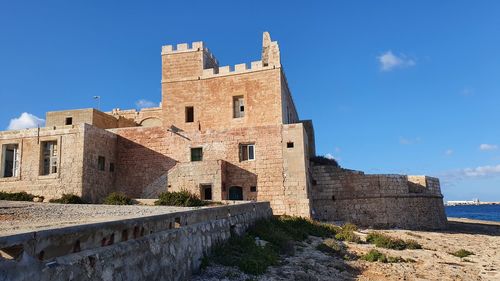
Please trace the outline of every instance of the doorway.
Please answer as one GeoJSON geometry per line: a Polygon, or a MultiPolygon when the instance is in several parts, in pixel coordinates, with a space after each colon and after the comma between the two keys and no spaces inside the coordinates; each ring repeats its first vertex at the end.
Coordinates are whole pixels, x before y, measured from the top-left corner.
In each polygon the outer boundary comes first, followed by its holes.
{"type": "Polygon", "coordinates": [[[229,200],[243,200],[243,188],[239,186],[233,186],[229,188],[229,200]]]}
{"type": "Polygon", "coordinates": [[[201,189],[202,199],[205,200],[212,200],[212,185],[208,184],[203,184],[201,185],[201,189]]]}

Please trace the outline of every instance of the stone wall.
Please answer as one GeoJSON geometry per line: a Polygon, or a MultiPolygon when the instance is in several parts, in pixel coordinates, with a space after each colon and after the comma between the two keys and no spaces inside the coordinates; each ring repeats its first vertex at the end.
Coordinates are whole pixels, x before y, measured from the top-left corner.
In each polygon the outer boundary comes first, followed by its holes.
{"type": "Polygon", "coordinates": [[[440,229],[446,227],[446,217],[438,179],[422,176],[386,175],[366,175],[361,172],[346,170],[330,166],[321,166],[315,165],[312,170],[315,184],[312,188],[312,206],[315,218],[322,220],[352,222],[363,226],[436,229],[440,229]]]}
{"type": "Polygon", "coordinates": [[[67,118],[72,118],[72,125],[90,124],[103,129],[115,128],[124,127],[133,127],[137,126],[134,120],[127,119],[119,116],[113,116],[95,109],[79,109],[75,110],[56,111],[47,112],[46,117],[46,127],[65,126],[67,118]]]}
{"type": "Polygon", "coordinates": [[[19,148],[18,154],[19,158],[19,167],[17,177],[0,178],[0,190],[8,192],[19,192],[24,191],[36,195],[44,196],[48,199],[60,197],[64,193],[72,193],[81,196],[82,192],[83,155],[84,137],[84,129],[83,125],[77,126],[60,126],[56,128],[26,129],[25,130],[0,132],[0,145],[16,143],[19,148]],[[41,146],[43,141],[57,141],[57,172],[49,175],[41,175],[41,168],[42,162],[41,153],[42,149],[41,146]]]}
{"type": "Polygon", "coordinates": [[[214,184],[214,195],[220,179],[215,174],[204,176],[204,183],[194,175],[206,174],[217,170],[206,169],[205,164],[193,164],[190,159],[190,149],[194,147],[203,147],[203,162],[225,160],[225,174],[219,187],[222,199],[227,199],[228,189],[232,186],[242,187],[244,200],[270,201],[275,214],[309,214],[307,187],[306,159],[303,124],[298,124],[237,128],[225,130],[206,130],[190,132],[173,132],[161,127],[116,129],[111,131],[117,134],[117,169],[116,188],[134,197],[139,197],[146,191],[153,194],[157,192],[158,184],[168,183],[177,191],[181,185],[180,180],[190,182],[190,188],[197,189],[193,184],[214,184]],[[241,161],[239,153],[240,144],[255,143],[255,161],[241,161]],[[200,166],[200,171],[186,171],[176,174],[176,178],[164,175],[178,163],[194,169],[200,166]],[[295,143],[294,148],[286,148],[288,140],[295,143]],[[284,132],[288,132],[285,141],[283,137],[284,132]],[[284,167],[284,157],[288,159],[284,167]],[[252,191],[252,186],[256,186],[256,191],[252,191]],[[285,186],[285,173],[288,178],[285,186]],[[215,182],[207,182],[211,178],[215,182]],[[294,172],[287,172],[288,168],[294,172]]]}
{"type": "Polygon", "coordinates": [[[115,185],[117,140],[117,136],[113,133],[107,131],[87,124],[84,125],[85,132],[83,162],[83,190],[82,192],[83,198],[91,202],[101,202],[110,193],[115,190],[115,185]],[[100,170],[98,166],[98,157],[104,157],[104,170],[100,170]]]}
{"type": "Polygon", "coordinates": [[[191,275],[199,269],[203,256],[208,253],[213,246],[228,239],[232,233],[241,234],[257,220],[270,217],[272,212],[267,202],[258,202],[199,209],[175,213],[55,229],[0,237],[0,250],[21,249],[18,259],[8,260],[0,259],[0,276],[10,281],[33,280],[47,281],[72,280],[188,280],[191,275]]]}

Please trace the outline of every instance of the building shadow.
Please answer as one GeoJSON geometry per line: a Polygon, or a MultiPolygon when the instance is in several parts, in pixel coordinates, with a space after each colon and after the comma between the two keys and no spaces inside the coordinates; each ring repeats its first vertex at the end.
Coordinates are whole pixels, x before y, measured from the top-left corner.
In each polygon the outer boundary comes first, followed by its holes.
{"type": "Polygon", "coordinates": [[[234,188],[241,187],[242,191],[242,200],[252,201],[256,201],[258,197],[258,178],[257,174],[242,168],[226,161],[225,166],[225,176],[223,177],[222,192],[222,198],[226,200],[230,200],[230,190],[235,190],[234,188]]]}

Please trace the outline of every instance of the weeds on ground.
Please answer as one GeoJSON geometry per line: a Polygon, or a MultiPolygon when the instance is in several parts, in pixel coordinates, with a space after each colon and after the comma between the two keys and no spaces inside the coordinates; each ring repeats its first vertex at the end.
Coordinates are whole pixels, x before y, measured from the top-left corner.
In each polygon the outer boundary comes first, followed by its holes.
{"type": "MultiPolygon", "coordinates": [[[[27,192],[18,192],[14,193],[2,192],[0,190],[0,200],[19,201],[33,201],[33,199],[38,196],[36,196],[32,194],[28,194],[27,192]]],[[[37,197],[41,197],[43,201],[43,197],[39,196],[37,197]]]]}
{"type": "Polygon", "coordinates": [[[340,230],[336,233],[335,238],[339,240],[351,242],[360,243],[361,241],[360,237],[353,232],[358,230],[357,226],[351,223],[347,223],[339,229],[340,230]]]}
{"type": "Polygon", "coordinates": [[[332,256],[342,256],[345,252],[343,248],[336,240],[332,239],[327,239],[323,241],[323,243],[317,245],[316,248],[318,250],[332,256]]]}
{"type": "Polygon", "coordinates": [[[421,249],[422,247],[417,241],[413,240],[409,240],[405,241],[401,239],[393,238],[387,235],[380,233],[372,232],[367,235],[366,242],[373,244],[378,247],[397,250],[412,249],[421,249]]]}
{"type": "Polygon", "coordinates": [[[464,249],[460,249],[460,250],[450,253],[450,254],[460,258],[464,258],[470,256],[470,255],[474,255],[474,253],[470,251],[464,249]]]}
{"type": "MultiPolygon", "coordinates": [[[[230,238],[228,242],[217,247],[213,252],[210,258],[217,263],[228,266],[237,266],[245,273],[257,275],[265,272],[269,266],[278,264],[279,254],[289,255],[293,255],[295,251],[294,242],[306,241],[309,235],[326,238],[332,238],[340,228],[327,224],[317,222],[307,219],[297,217],[283,216],[257,221],[255,225],[248,230],[248,234],[243,236],[234,236],[230,238]],[[255,243],[256,238],[269,242],[264,246],[260,246],[255,243]]],[[[209,257],[202,259],[202,265],[207,266],[209,257]]]]}
{"type": "Polygon", "coordinates": [[[197,195],[186,190],[176,192],[165,192],[160,194],[158,200],[153,203],[156,205],[170,206],[193,207],[203,206],[207,205],[207,202],[201,200],[197,195]]]}
{"type": "Polygon", "coordinates": [[[373,262],[392,263],[411,262],[415,262],[415,260],[411,259],[409,259],[405,260],[404,258],[400,257],[387,256],[384,254],[375,249],[373,249],[361,257],[361,259],[366,261],[373,262]]]}
{"type": "Polygon", "coordinates": [[[111,205],[131,205],[133,204],[132,199],[125,195],[126,194],[115,192],[111,193],[104,199],[104,204],[111,205]]]}
{"type": "Polygon", "coordinates": [[[63,194],[61,198],[55,199],[50,199],[49,202],[51,203],[70,204],[87,204],[87,202],[85,201],[80,197],[76,195],[72,194],[63,194]]]}
{"type": "Polygon", "coordinates": [[[278,254],[273,247],[269,244],[263,247],[261,247],[255,244],[255,238],[249,235],[239,237],[235,235],[229,239],[226,244],[215,248],[213,252],[213,261],[228,266],[236,266],[245,273],[257,275],[265,272],[268,266],[276,265],[278,261],[278,254]]]}

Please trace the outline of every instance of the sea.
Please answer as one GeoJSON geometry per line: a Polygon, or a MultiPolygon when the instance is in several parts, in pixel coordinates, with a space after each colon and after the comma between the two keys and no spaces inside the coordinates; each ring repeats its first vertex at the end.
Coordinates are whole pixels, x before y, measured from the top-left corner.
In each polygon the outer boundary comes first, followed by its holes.
{"type": "Polygon", "coordinates": [[[495,221],[500,222],[500,205],[471,205],[449,206],[445,206],[445,211],[448,217],[465,218],[471,219],[491,221],[495,221]]]}

